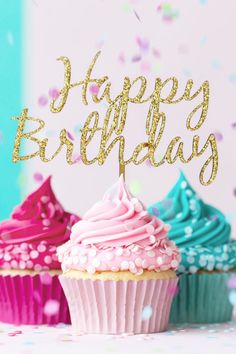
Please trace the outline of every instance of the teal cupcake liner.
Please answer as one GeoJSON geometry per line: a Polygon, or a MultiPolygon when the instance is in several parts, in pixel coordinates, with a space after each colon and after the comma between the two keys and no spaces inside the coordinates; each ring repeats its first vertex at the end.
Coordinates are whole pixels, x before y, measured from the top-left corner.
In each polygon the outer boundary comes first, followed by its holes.
{"type": "Polygon", "coordinates": [[[172,323],[213,323],[226,322],[232,320],[233,308],[229,300],[229,291],[227,284],[230,273],[205,273],[201,274],[182,274],[179,278],[179,292],[175,297],[171,308],[170,321],[172,323]]]}

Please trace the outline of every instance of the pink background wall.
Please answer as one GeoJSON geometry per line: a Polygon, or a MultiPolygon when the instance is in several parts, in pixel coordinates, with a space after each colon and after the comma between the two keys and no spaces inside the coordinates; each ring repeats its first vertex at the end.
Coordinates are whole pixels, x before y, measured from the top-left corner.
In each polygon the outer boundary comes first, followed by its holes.
{"type": "MultiPolygon", "coordinates": [[[[133,78],[144,74],[149,80],[149,93],[157,76],[163,79],[174,75],[179,79],[182,89],[189,78],[193,79],[197,88],[205,80],[209,80],[211,93],[208,117],[200,131],[202,145],[211,131],[218,134],[219,169],[216,181],[208,187],[201,186],[198,177],[201,166],[207,158],[207,153],[187,165],[178,164],[152,168],[145,164],[138,167],[129,164],[126,170],[127,181],[130,186],[147,205],[163,197],[178,178],[179,168],[183,169],[187,177],[203,198],[223,210],[236,227],[235,210],[236,199],[233,192],[236,187],[235,170],[236,129],[231,126],[236,121],[235,110],[236,76],[236,52],[234,46],[236,2],[232,0],[227,0],[227,6],[220,1],[176,0],[169,1],[170,11],[165,6],[158,10],[159,1],[119,1],[103,0],[71,1],[59,0],[35,0],[26,2],[25,31],[26,35],[25,56],[25,90],[24,105],[30,108],[30,115],[45,118],[48,128],[43,132],[42,137],[47,134],[50,140],[50,147],[57,145],[59,132],[64,126],[74,136],[78,153],[80,136],[78,130],[90,112],[99,106],[90,105],[86,108],[81,101],[81,90],[76,88],[72,91],[65,109],[59,115],[50,113],[48,104],[42,105],[42,96],[46,98],[50,88],[60,88],[63,83],[63,65],[55,60],[62,55],[70,57],[72,65],[72,81],[77,81],[83,78],[94,54],[101,48],[102,54],[94,70],[97,76],[108,75],[113,83],[114,94],[118,94],[122,87],[123,77],[127,75],[133,78]],[[137,42],[137,36],[147,43],[148,49],[144,50],[137,42]],[[142,57],[138,62],[137,57],[142,57]]],[[[32,175],[40,171],[45,176],[53,174],[53,186],[59,198],[69,210],[83,214],[90,205],[101,197],[103,193],[118,178],[118,167],[117,152],[114,151],[102,168],[94,165],[88,167],[80,163],[71,167],[66,164],[64,154],[47,164],[42,163],[37,159],[25,162],[24,183],[26,193],[37,185],[32,175]]],[[[189,155],[193,134],[185,129],[186,115],[194,105],[190,103],[181,103],[172,107],[162,109],[167,113],[167,125],[162,144],[164,151],[171,138],[179,133],[185,143],[189,155]]],[[[131,108],[128,116],[126,136],[128,147],[132,148],[145,137],[144,130],[147,108],[136,105],[131,108]]],[[[99,110],[104,117],[105,106],[100,104],[99,110]]]]}

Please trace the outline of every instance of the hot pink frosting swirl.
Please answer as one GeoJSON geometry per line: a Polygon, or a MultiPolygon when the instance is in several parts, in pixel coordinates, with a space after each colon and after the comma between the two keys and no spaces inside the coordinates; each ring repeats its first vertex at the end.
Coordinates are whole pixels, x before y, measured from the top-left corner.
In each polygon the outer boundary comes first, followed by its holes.
{"type": "Polygon", "coordinates": [[[70,239],[66,244],[59,247],[58,252],[59,258],[62,262],[62,269],[65,271],[71,269],[85,270],[91,273],[98,271],[113,271],[128,270],[136,274],[141,274],[144,269],[160,271],[163,270],[176,269],[179,263],[180,257],[179,253],[175,244],[167,238],[168,226],[154,216],[149,214],[141,202],[135,198],[128,192],[122,176],[119,181],[106,193],[101,201],[97,203],[84,215],[83,219],[75,224],[72,228],[70,239]]]}
{"type": "Polygon", "coordinates": [[[74,223],[78,221],[78,217],[72,214],[65,212],[61,205],[57,200],[51,188],[51,177],[49,177],[37,190],[28,196],[22,204],[15,208],[10,219],[0,223],[0,268],[9,269],[30,269],[38,271],[52,269],[60,269],[60,264],[57,258],[56,251],[56,247],[63,243],[69,239],[70,229],[74,223]]]}

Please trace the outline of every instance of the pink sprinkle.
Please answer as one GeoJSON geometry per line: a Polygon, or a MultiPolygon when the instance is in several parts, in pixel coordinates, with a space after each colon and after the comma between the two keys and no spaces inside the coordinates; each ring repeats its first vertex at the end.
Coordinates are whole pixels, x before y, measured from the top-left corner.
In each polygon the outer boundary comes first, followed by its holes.
{"type": "Polygon", "coordinates": [[[42,182],[43,180],[44,179],[42,174],[38,172],[36,173],[34,173],[33,177],[36,182],[42,182]]]}
{"type": "Polygon", "coordinates": [[[43,219],[42,222],[43,225],[47,227],[51,225],[51,221],[48,219],[43,219]]]}
{"type": "Polygon", "coordinates": [[[60,303],[56,300],[50,299],[52,300],[48,300],[45,304],[43,311],[45,315],[50,316],[56,315],[58,313],[60,304],[58,304],[60,303]]]}
{"type": "Polygon", "coordinates": [[[55,100],[59,97],[60,93],[60,91],[56,88],[51,88],[49,91],[49,95],[51,99],[55,100]]]}
{"type": "Polygon", "coordinates": [[[92,95],[97,95],[99,92],[99,86],[95,84],[94,84],[90,86],[89,90],[92,95]]]}
{"type": "Polygon", "coordinates": [[[49,197],[47,196],[42,196],[41,199],[42,203],[46,204],[49,200],[49,197]]]}
{"type": "Polygon", "coordinates": [[[47,97],[44,95],[43,95],[39,97],[38,101],[38,105],[42,107],[47,105],[48,101],[47,97]]]}
{"type": "Polygon", "coordinates": [[[30,258],[32,259],[36,259],[39,255],[38,251],[34,250],[33,249],[30,253],[30,258]]]}

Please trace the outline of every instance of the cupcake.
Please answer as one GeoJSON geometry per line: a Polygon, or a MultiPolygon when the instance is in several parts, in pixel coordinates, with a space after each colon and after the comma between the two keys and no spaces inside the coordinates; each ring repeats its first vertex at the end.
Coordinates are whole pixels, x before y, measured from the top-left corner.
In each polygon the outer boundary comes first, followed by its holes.
{"type": "Polygon", "coordinates": [[[58,278],[60,272],[60,264],[57,259],[56,248],[69,239],[70,228],[79,218],[64,211],[61,205],[57,200],[52,190],[49,177],[36,191],[27,197],[23,203],[14,210],[10,220],[0,222],[0,322],[16,324],[54,324],[60,322],[70,323],[70,318],[66,300],[58,278]]]}
{"type": "Polygon", "coordinates": [[[102,200],[94,205],[72,229],[70,240],[58,248],[58,257],[62,264],[63,274],[59,277],[68,301],[73,328],[76,333],[97,333],[110,334],[133,333],[133,334],[158,332],[166,330],[174,291],[177,285],[177,279],[175,271],[178,266],[180,257],[175,244],[167,238],[167,226],[154,216],[148,214],[142,203],[128,192],[122,176],[119,180],[105,195],[102,200]]]}
{"type": "Polygon", "coordinates": [[[171,322],[178,323],[184,322],[197,323],[207,323],[222,322],[231,320],[232,314],[232,306],[229,301],[229,296],[227,287],[227,283],[230,273],[236,269],[236,242],[230,239],[231,228],[224,215],[216,208],[203,202],[189,184],[182,172],[180,178],[164,200],[153,205],[148,209],[150,213],[157,215],[165,222],[171,225],[169,233],[169,238],[175,242],[180,249],[182,259],[178,269],[179,279],[179,291],[177,295],[174,299],[170,317],[171,322]]]}

